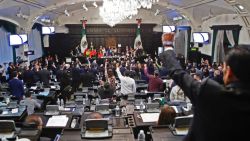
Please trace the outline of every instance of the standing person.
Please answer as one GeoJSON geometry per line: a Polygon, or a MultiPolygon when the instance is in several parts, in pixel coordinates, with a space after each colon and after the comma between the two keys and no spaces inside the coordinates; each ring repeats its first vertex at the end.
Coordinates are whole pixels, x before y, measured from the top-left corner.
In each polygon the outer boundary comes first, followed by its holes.
{"type": "Polygon", "coordinates": [[[24,82],[29,89],[34,82],[34,71],[30,70],[33,68],[31,66],[27,67],[26,65],[25,68],[25,69],[23,73],[23,78],[24,82]]]}
{"type": "Polygon", "coordinates": [[[250,115],[250,68],[244,66],[250,66],[250,45],[238,46],[232,49],[227,55],[224,64],[223,75],[224,73],[223,79],[225,86],[221,85],[215,81],[208,78],[206,78],[200,82],[193,79],[187,72],[183,70],[176,58],[171,44],[166,44],[170,35],[165,33],[162,37],[162,41],[166,51],[160,55],[164,65],[170,72],[169,74],[174,80],[183,90],[186,96],[190,99],[192,104],[194,107],[194,116],[192,124],[188,134],[184,140],[189,141],[227,141],[244,140],[249,137],[250,115]]]}
{"type": "Polygon", "coordinates": [[[48,71],[47,66],[44,66],[44,68],[38,72],[39,78],[40,78],[40,82],[42,82],[43,83],[45,87],[47,87],[51,84],[49,84],[50,76],[50,71],[48,71]]]}
{"type": "Polygon", "coordinates": [[[148,69],[146,64],[144,64],[144,72],[148,78],[149,80],[148,87],[148,91],[151,92],[159,92],[163,91],[163,82],[161,78],[159,78],[159,71],[157,70],[154,71],[154,75],[152,75],[148,74],[148,70],[146,69],[148,69]]]}
{"type": "Polygon", "coordinates": [[[18,79],[18,72],[14,71],[15,72],[12,72],[13,77],[9,82],[9,87],[12,95],[16,97],[19,101],[23,99],[24,92],[24,88],[23,83],[22,81],[18,79]]]}
{"type": "Polygon", "coordinates": [[[120,71],[120,66],[118,62],[116,65],[116,71],[119,78],[121,82],[121,93],[124,97],[126,99],[128,94],[135,93],[136,93],[136,86],[135,81],[134,79],[129,77],[130,73],[127,69],[124,73],[124,76],[122,75],[120,71]]]}

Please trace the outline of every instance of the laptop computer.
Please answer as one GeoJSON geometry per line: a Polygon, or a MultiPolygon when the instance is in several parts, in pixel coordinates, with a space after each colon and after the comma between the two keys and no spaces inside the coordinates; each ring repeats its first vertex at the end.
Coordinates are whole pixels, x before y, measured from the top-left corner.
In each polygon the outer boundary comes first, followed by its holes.
{"type": "Polygon", "coordinates": [[[147,103],[146,106],[146,111],[149,113],[159,113],[160,111],[160,104],[158,103],[147,103]]]}
{"type": "Polygon", "coordinates": [[[110,114],[109,108],[109,104],[99,104],[95,106],[96,113],[97,112],[98,112],[102,114],[110,114]]]}
{"type": "Polygon", "coordinates": [[[48,105],[46,106],[46,110],[44,114],[45,115],[59,115],[60,111],[59,113],[59,106],[57,105],[48,105]]]}
{"type": "Polygon", "coordinates": [[[109,127],[108,124],[108,119],[103,118],[101,119],[86,119],[85,122],[85,126],[82,130],[82,132],[81,137],[84,138],[95,139],[108,138],[112,137],[112,127],[109,127]]]}
{"type": "Polygon", "coordinates": [[[193,117],[193,115],[188,115],[190,116],[184,116],[176,117],[173,124],[170,125],[170,129],[174,135],[187,135],[188,131],[192,121],[193,117]]]}

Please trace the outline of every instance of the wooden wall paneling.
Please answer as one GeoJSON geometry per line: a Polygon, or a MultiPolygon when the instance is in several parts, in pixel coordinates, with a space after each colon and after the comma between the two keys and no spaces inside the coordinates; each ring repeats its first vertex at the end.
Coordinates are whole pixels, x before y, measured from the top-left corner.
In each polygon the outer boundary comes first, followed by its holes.
{"type": "MultiPolygon", "coordinates": [[[[115,37],[116,39],[116,44],[120,43],[124,49],[126,45],[133,47],[136,34],[136,30],[137,26],[136,24],[119,24],[112,28],[106,25],[87,25],[86,29],[87,31],[87,39],[89,46],[92,41],[94,47],[98,47],[98,49],[100,45],[105,46],[106,44],[105,40],[109,37],[115,37]]],[[[50,53],[55,53],[60,55],[61,56],[68,56],[70,52],[70,50],[80,44],[81,36],[81,26],[80,24],[78,25],[66,25],[69,29],[69,33],[67,34],[55,34],[50,36],[50,50],[49,48],[50,53]]],[[[154,35],[153,28],[156,24],[142,24],[141,27],[142,31],[141,32],[142,42],[145,50],[150,53],[151,52],[155,49],[155,41],[154,35]]]]}

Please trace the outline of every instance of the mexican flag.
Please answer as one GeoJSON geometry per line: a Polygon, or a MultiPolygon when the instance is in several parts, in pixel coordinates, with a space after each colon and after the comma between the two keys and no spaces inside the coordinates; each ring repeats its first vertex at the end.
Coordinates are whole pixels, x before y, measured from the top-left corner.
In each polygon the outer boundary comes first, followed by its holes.
{"type": "Polygon", "coordinates": [[[137,19],[137,23],[138,21],[137,26],[138,24],[136,32],[136,36],[134,44],[134,49],[142,49],[142,44],[140,32],[141,32],[140,26],[141,24],[141,19],[137,19]]]}
{"type": "Polygon", "coordinates": [[[81,53],[84,53],[85,51],[88,47],[88,45],[86,35],[86,24],[87,20],[82,20],[82,35],[81,44],[80,42],[81,53]]]}

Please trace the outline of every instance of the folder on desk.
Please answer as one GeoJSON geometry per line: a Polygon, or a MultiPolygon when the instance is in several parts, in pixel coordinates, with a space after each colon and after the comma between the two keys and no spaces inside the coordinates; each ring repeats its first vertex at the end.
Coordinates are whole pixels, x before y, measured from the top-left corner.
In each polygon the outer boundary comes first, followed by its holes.
{"type": "Polygon", "coordinates": [[[82,138],[90,138],[94,139],[107,138],[112,137],[112,127],[109,127],[108,124],[108,119],[103,118],[101,119],[87,119],[85,122],[85,126],[83,130],[82,131],[82,135],[81,133],[82,138]]]}
{"type": "Polygon", "coordinates": [[[188,115],[190,116],[186,116],[176,117],[173,124],[171,126],[170,124],[170,129],[174,135],[187,135],[188,131],[192,121],[193,117],[193,115],[188,115]]]}

